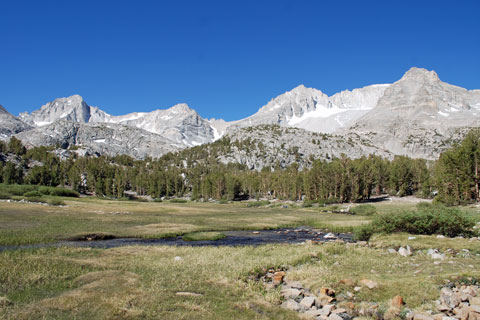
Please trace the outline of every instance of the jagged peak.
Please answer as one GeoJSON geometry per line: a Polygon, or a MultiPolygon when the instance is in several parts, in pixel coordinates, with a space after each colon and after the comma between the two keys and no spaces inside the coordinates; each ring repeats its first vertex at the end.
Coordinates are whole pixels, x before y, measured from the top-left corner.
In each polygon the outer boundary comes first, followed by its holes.
{"type": "Polygon", "coordinates": [[[419,79],[419,78],[428,80],[433,81],[438,81],[440,80],[437,73],[436,72],[432,70],[432,71],[422,68],[414,67],[412,67],[405,73],[401,79],[402,80],[419,79]]]}
{"type": "Polygon", "coordinates": [[[176,112],[196,112],[187,105],[189,104],[184,103],[180,103],[173,106],[166,110],[176,112]]]}
{"type": "Polygon", "coordinates": [[[0,114],[9,114],[9,113],[1,104],[0,107],[0,114]]]}

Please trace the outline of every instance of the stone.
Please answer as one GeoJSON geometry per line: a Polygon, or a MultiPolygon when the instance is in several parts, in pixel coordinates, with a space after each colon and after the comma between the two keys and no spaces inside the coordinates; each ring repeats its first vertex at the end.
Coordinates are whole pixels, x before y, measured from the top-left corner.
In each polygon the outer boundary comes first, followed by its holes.
{"type": "Polygon", "coordinates": [[[469,300],[470,305],[473,306],[480,306],[480,297],[471,297],[469,300]]]}
{"type": "Polygon", "coordinates": [[[432,255],[431,253],[431,258],[435,260],[443,260],[445,259],[445,255],[444,254],[434,253],[432,255]]]}
{"type": "Polygon", "coordinates": [[[332,313],[340,314],[341,313],[346,313],[347,311],[347,310],[343,308],[340,308],[332,310],[332,313]]]}
{"type": "Polygon", "coordinates": [[[307,310],[304,314],[304,316],[308,318],[315,319],[323,314],[321,309],[317,310],[311,309],[312,310],[307,310]]]}
{"type": "Polygon", "coordinates": [[[412,254],[411,251],[410,252],[408,245],[407,248],[401,247],[399,248],[398,253],[400,255],[404,257],[410,256],[412,254]]]}
{"type": "Polygon", "coordinates": [[[296,301],[292,299],[287,299],[289,300],[284,301],[281,306],[286,309],[294,311],[298,311],[300,310],[300,306],[299,305],[296,301]]]}
{"type": "Polygon", "coordinates": [[[354,286],[354,291],[357,292],[361,290],[361,287],[360,286],[356,286],[355,288],[354,286]]]}
{"type": "Polygon", "coordinates": [[[335,301],[335,299],[336,298],[325,295],[320,295],[317,297],[316,304],[318,306],[324,306],[331,303],[335,301]]]}
{"type": "Polygon", "coordinates": [[[295,299],[301,295],[302,295],[303,292],[301,290],[293,288],[289,288],[281,290],[281,295],[286,299],[295,299]]]}
{"type": "Polygon", "coordinates": [[[175,256],[174,259],[174,261],[182,261],[183,259],[183,258],[179,256],[175,256]]]}
{"type": "Polygon", "coordinates": [[[305,307],[303,308],[309,309],[315,304],[315,300],[317,300],[313,297],[309,296],[310,297],[304,297],[300,302],[300,306],[305,307]]]}
{"type": "Polygon", "coordinates": [[[322,287],[320,290],[320,294],[322,295],[331,296],[331,297],[335,296],[335,290],[334,290],[330,288],[322,287]]]}
{"type": "Polygon", "coordinates": [[[475,305],[471,305],[473,306],[470,306],[470,311],[480,314],[480,306],[475,305]]]}
{"type": "Polygon", "coordinates": [[[274,273],[273,277],[273,281],[274,285],[278,285],[282,283],[284,278],[286,274],[285,271],[278,271],[274,273]]]}
{"type": "Polygon", "coordinates": [[[376,288],[379,285],[376,282],[368,279],[363,279],[359,282],[370,289],[376,288]]]}
{"type": "Polygon", "coordinates": [[[398,295],[393,298],[392,299],[390,303],[391,307],[397,308],[401,308],[405,303],[402,297],[398,295]]]}
{"type": "Polygon", "coordinates": [[[185,296],[196,297],[203,296],[202,294],[191,292],[176,292],[176,295],[179,296],[185,296]]]}
{"type": "Polygon", "coordinates": [[[351,287],[353,287],[355,284],[353,280],[346,278],[348,279],[343,279],[339,281],[339,284],[341,284],[351,287]]]}
{"type": "Polygon", "coordinates": [[[336,234],[330,233],[326,233],[328,234],[324,235],[324,238],[327,239],[335,239],[338,238],[334,235],[336,234]]]}
{"type": "Polygon", "coordinates": [[[286,285],[291,288],[303,289],[303,285],[300,282],[296,281],[286,281],[286,285]]]}
{"type": "Polygon", "coordinates": [[[321,315],[328,316],[329,316],[331,312],[335,307],[333,304],[326,304],[328,305],[324,305],[322,309],[320,309],[321,311],[321,315]]]}
{"type": "Polygon", "coordinates": [[[400,313],[400,309],[395,307],[391,307],[385,312],[384,317],[384,319],[387,320],[392,320],[398,318],[398,317],[400,313]]]}
{"type": "Polygon", "coordinates": [[[417,238],[414,236],[410,236],[409,235],[408,240],[414,240],[417,238]]]}
{"type": "Polygon", "coordinates": [[[439,239],[442,239],[446,237],[443,235],[437,235],[438,240],[439,239]]]}
{"type": "Polygon", "coordinates": [[[442,320],[444,316],[444,314],[442,313],[438,313],[440,314],[434,314],[433,317],[435,320],[442,320]]]}
{"type": "Polygon", "coordinates": [[[391,248],[390,247],[387,251],[392,254],[397,253],[397,251],[395,249],[391,248]]]}
{"type": "Polygon", "coordinates": [[[413,320],[434,320],[434,318],[430,315],[425,314],[421,313],[415,313],[414,318],[413,316],[413,320]]]}
{"type": "Polygon", "coordinates": [[[329,315],[331,316],[328,316],[327,320],[342,320],[344,319],[340,316],[336,314],[332,313],[332,314],[329,315]]]}
{"type": "Polygon", "coordinates": [[[3,296],[0,296],[0,307],[7,306],[9,306],[13,304],[10,300],[3,296]]]}

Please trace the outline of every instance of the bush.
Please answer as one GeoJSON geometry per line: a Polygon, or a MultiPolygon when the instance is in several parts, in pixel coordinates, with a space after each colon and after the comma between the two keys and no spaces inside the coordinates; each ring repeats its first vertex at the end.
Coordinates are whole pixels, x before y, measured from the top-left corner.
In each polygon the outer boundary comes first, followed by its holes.
{"type": "Polygon", "coordinates": [[[69,189],[56,187],[50,189],[50,195],[54,196],[73,197],[79,197],[79,193],[78,193],[75,191],[69,189]]]}
{"type": "Polygon", "coordinates": [[[36,191],[28,191],[30,192],[26,192],[23,196],[28,197],[42,197],[42,194],[40,192],[36,191]]]}
{"type": "Polygon", "coordinates": [[[64,203],[66,202],[64,202],[61,200],[56,199],[52,199],[48,201],[48,204],[55,206],[67,205],[64,203]]]}
{"type": "Polygon", "coordinates": [[[3,184],[1,185],[0,186],[0,191],[3,191],[8,193],[12,195],[21,196],[28,192],[33,191],[37,189],[37,186],[27,185],[7,185],[3,184]]]}
{"type": "Polygon", "coordinates": [[[156,198],[152,200],[155,202],[162,202],[164,201],[160,198],[156,198]]]}
{"type": "Polygon", "coordinates": [[[356,215],[367,216],[374,215],[376,212],[377,214],[377,208],[374,206],[370,204],[363,204],[361,205],[356,206],[352,208],[351,207],[350,213],[356,215]]]}
{"type": "Polygon", "coordinates": [[[45,200],[40,197],[27,197],[24,199],[30,202],[42,203],[46,203],[46,200],[45,200]]]}
{"type": "Polygon", "coordinates": [[[42,194],[46,195],[50,195],[50,190],[51,188],[43,186],[39,188],[38,191],[42,194]]]}
{"type": "Polygon", "coordinates": [[[188,201],[184,199],[173,198],[175,199],[170,199],[170,203],[185,203],[188,201]]]}
{"type": "Polygon", "coordinates": [[[0,191],[0,199],[11,199],[11,194],[8,193],[3,191],[0,191]]]}
{"type": "Polygon", "coordinates": [[[259,207],[268,205],[271,203],[268,201],[258,201],[254,202],[251,202],[247,203],[247,207],[259,207]]]}
{"type": "Polygon", "coordinates": [[[221,204],[228,204],[229,203],[228,200],[223,199],[221,200],[220,200],[216,203],[221,204]]]}
{"type": "Polygon", "coordinates": [[[439,205],[422,205],[417,207],[417,211],[408,211],[394,214],[377,216],[370,224],[362,227],[356,232],[356,237],[363,240],[375,233],[389,233],[404,232],[412,234],[423,234],[427,235],[436,234],[441,234],[445,236],[452,237],[461,235],[465,236],[469,236],[473,234],[473,228],[475,221],[464,212],[456,208],[450,208],[439,205]]]}

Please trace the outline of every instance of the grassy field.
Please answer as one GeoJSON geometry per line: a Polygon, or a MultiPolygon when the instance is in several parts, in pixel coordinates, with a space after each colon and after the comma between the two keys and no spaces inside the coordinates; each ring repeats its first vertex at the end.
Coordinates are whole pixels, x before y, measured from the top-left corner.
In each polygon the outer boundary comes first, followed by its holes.
{"type": "Polygon", "coordinates": [[[218,204],[214,203],[168,203],[103,200],[95,198],[60,198],[68,205],[59,207],[27,203],[0,203],[0,245],[12,245],[53,242],[65,239],[77,238],[83,234],[101,233],[121,237],[157,238],[180,235],[200,231],[223,231],[227,230],[276,228],[285,226],[308,225],[318,227],[327,227],[339,231],[351,231],[352,227],[368,222],[368,217],[324,213],[310,208],[265,208],[247,207],[245,203],[218,204]]]}
{"type": "MultiPolygon", "coordinates": [[[[298,280],[315,292],[325,286],[335,289],[339,297],[354,291],[354,297],[345,301],[358,305],[368,302],[378,302],[380,310],[385,309],[393,295],[403,296],[409,308],[429,310],[439,293],[439,286],[449,281],[462,278],[480,279],[480,241],[465,239],[438,239],[434,236],[418,236],[409,240],[409,234],[375,235],[367,247],[343,243],[287,245],[267,245],[255,247],[174,247],[167,246],[141,247],[134,246],[108,249],[68,248],[26,249],[0,252],[0,298],[5,297],[11,302],[0,304],[0,319],[299,319],[298,314],[280,308],[280,295],[277,289],[267,289],[249,277],[271,267],[286,269],[288,280],[298,280]],[[435,263],[424,251],[430,248],[442,250],[452,249],[445,260],[435,263]],[[388,253],[387,249],[409,244],[415,252],[410,258],[388,253]],[[379,283],[375,289],[362,288],[358,293],[352,289],[363,279],[369,279],[379,283]]],[[[167,203],[152,203],[113,201],[88,198],[62,199],[68,206],[60,207],[6,202],[0,203],[0,239],[2,245],[54,241],[86,233],[102,233],[120,236],[155,237],[177,234],[189,234],[202,238],[219,237],[222,230],[272,228],[284,225],[306,225],[326,226],[332,229],[352,228],[368,221],[369,217],[322,213],[319,208],[247,208],[245,204],[167,203]]],[[[413,208],[414,204],[406,202],[392,203],[375,203],[380,213],[413,208]]],[[[473,216],[478,217],[477,208],[468,208],[473,216]]]]}

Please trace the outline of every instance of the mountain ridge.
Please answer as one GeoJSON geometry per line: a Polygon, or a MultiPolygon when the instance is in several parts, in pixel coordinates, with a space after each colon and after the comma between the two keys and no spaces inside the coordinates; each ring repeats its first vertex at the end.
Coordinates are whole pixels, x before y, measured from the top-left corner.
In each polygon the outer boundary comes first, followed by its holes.
{"type": "MultiPolygon", "coordinates": [[[[76,95],[51,101],[31,113],[24,112],[20,114],[18,119],[7,113],[11,119],[26,123],[25,130],[34,130],[36,137],[26,134],[19,135],[29,144],[34,145],[41,144],[42,131],[48,132],[45,141],[51,141],[48,135],[57,137],[57,143],[65,140],[53,133],[51,125],[62,120],[62,125],[53,126],[63,132],[68,123],[83,123],[82,130],[100,130],[100,124],[118,125],[113,130],[127,130],[124,143],[130,146],[135,136],[158,135],[149,138],[151,143],[159,143],[166,152],[213,142],[225,135],[246,135],[242,128],[266,125],[277,125],[304,129],[310,132],[335,134],[354,141],[362,141],[363,145],[371,145],[391,156],[397,154],[435,159],[443,148],[438,146],[447,144],[465,132],[464,128],[480,126],[480,90],[469,90],[442,82],[436,72],[414,67],[406,72],[399,80],[391,84],[375,84],[352,90],[345,90],[329,96],[317,89],[307,87],[302,84],[273,98],[249,117],[233,121],[204,118],[186,104],[180,103],[166,109],[158,109],[148,112],[134,112],[117,116],[111,115],[97,107],[89,106],[80,95],[76,95]],[[165,144],[170,144],[170,148],[165,148],[165,144]]],[[[144,156],[148,155],[148,148],[134,154],[144,156]]],[[[5,131],[4,137],[18,132],[5,131]]],[[[86,143],[95,143],[95,139],[86,139],[86,143]]],[[[150,145],[151,153],[157,156],[159,152],[154,151],[150,145]]],[[[304,131],[298,131],[300,135],[309,136],[304,131]]],[[[112,153],[119,152],[117,147],[112,153]]]]}

